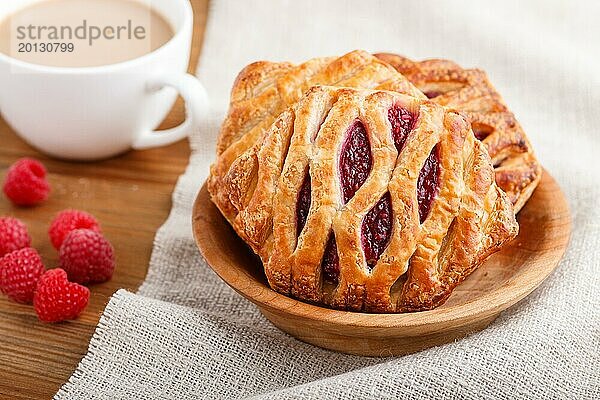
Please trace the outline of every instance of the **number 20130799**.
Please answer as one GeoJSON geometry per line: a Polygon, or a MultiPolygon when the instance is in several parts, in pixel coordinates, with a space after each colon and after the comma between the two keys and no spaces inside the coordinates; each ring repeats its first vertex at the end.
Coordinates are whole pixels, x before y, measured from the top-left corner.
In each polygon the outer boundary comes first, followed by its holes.
{"type": "Polygon", "coordinates": [[[27,42],[25,43],[18,43],[18,53],[57,53],[59,52],[64,53],[72,53],[75,48],[74,43],[60,43],[56,42],[54,43],[50,42],[32,43],[27,42]]]}

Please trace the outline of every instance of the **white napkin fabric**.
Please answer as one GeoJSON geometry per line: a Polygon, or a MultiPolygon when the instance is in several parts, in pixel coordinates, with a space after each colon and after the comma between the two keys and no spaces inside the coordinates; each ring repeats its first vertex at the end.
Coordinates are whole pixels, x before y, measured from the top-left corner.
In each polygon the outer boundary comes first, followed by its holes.
{"type": "Polygon", "coordinates": [[[194,151],[188,170],[180,179],[174,192],[171,216],[157,234],[148,277],[137,294],[120,291],[113,296],[90,343],[89,351],[71,378],[55,396],[59,399],[167,398],[172,399],[432,399],[599,399],[600,395],[600,182],[598,176],[600,148],[600,3],[592,1],[342,1],[317,1],[211,1],[207,34],[198,75],[208,88],[214,111],[203,129],[192,137],[194,151]],[[229,91],[237,72],[246,64],[259,59],[299,61],[318,56],[337,55],[356,49],[397,52],[415,59],[438,57],[451,59],[464,66],[484,68],[530,136],[540,160],[561,185],[569,200],[574,226],[570,247],[556,272],[533,294],[501,315],[489,328],[460,341],[407,356],[387,359],[361,358],[330,352],[300,342],[272,327],[253,305],[228,288],[205,264],[194,245],[191,229],[191,206],[212,162],[216,133],[227,107],[229,91]]]}

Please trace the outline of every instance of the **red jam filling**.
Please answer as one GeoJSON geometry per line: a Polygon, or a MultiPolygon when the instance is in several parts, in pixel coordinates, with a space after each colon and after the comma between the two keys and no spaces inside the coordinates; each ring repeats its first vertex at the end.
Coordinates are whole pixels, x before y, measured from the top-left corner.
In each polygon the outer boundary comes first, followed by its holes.
{"type": "Polygon", "coordinates": [[[388,110],[388,119],[392,127],[392,133],[396,149],[400,153],[404,146],[409,134],[414,128],[416,120],[415,115],[406,109],[405,108],[396,106],[388,110]]]}
{"type": "Polygon", "coordinates": [[[297,237],[299,236],[306,223],[311,203],[311,180],[310,175],[308,172],[305,177],[299,192],[296,207],[296,225],[297,237]]]}
{"type": "Polygon", "coordinates": [[[420,172],[417,184],[417,195],[419,210],[420,221],[421,225],[425,221],[429,214],[433,200],[437,196],[439,189],[439,184],[440,168],[439,164],[440,158],[439,149],[439,145],[436,145],[426,160],[423,167],[420,172]]]}
{"type": "Polygon", "coordinates": [[[326,246],[323,257],[321,265],[323,276],[324,281],[332,284],[337,285],[339,281],[340,269],[339,259],[335,237],[333,233],[330,233],[326,246]]]}
{"type": "Polygon", "coordinates": [[[372,164],[372,158],[369,141],[365,127],[360,121],[356,121],[350,128],[346,139],[342,147],[339,165],[340,165],[340,172],[341,186],[344,204],[348,202],[365,182],[371,170],[372,164]]]}
{"type": "Polygon", "coordinates": [[[390,193],[388,191],[367,214],[363,220],[361,232],[361,240],[363,249],[369,270],[373,269],[379,258],[389,243],[392,230],[392,213],[390,193]]]}
{"type": "Polygon", "coordinates": [[[430,99],[440,96],[442,93],[438,91],[432,90],[433,91],[428,91],[424,92],[425,96],[430,99]]]}
{"type": "Polygon", "coordinates": [[[475,136],[478,140],[482,141],[486,138],[491,134],[492,134],[494,129],[490,126],[482,124],[473,124],[472,127],[473,132],[475,136]]]}

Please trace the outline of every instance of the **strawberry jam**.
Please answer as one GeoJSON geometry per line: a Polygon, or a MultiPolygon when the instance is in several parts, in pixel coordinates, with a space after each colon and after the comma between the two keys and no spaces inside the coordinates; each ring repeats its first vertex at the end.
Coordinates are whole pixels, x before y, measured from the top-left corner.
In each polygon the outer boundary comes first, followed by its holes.
{"type": "Polygon", "coordinates": [[[392,127],[392,133],[396,149],[400,153],[404,146],[409,134],[414,128],[416,120],[415,115],[403,107],[396,106],[388,110],[388,119],[392,127]]]}
{"type": "Polygon", "coordinates": [[[478,140],[482,141],[486,138],[492,133],[493,133],[494,128],[490,126],[483,124],[478,123],[474,123],[473,125],[472,123],[472,129],[475,136],[478,140]]]}
{"type": "Polygon", "coordinates": [[[392,211],[390,194],[388,191],[366,215],[362,223],[361,236],[362,246],[369,269],[372,270],[381,255],[389,243],[392,230],[392,211]]]}
{"type": "Polygon", "coordinates": [[[430,211],[431,205],[439,190],[439,184],[440,168],[439,164],[440,158],[439,149],[439,145],[436,145],[426,160],[419,174],[417,185],[417,196],[419,209],[420,223],[424,222],[428,216],[430,211]]]}
{"type": "Polygon", "coordinates": [[[442,93],[438,91],[433,90],[431,91],[425,91],[424,93],[427,98],[430,99],[440,96],[442,93]]]}
{"type": "Polygon", "coordinates": [[[339,164],[340,172],[341,186],[344,205],[350,200],[364,183],[368,177],[372,167],[372,158],[369,140],[367,134],[365,127],[360,121],[356,121],[350,128],[346,139],[342,147],[339,164]]]}
{"type": "Polygon", "coordinates": [[[305,177],[299,192],[296,207],[296,231],[297,237],[299,236],[306,223],[311,203],[311,182],[310,175],[308,172],[305,177]]]}
{"type": "Polygon", "coordinates": [[[333,233],[330,233],[326,246],[324,254],[321,265],[323,276],[324,281],[332,284],[337,285],[339,281],[340,268],[339,259],[335,237],[333,233]]]}

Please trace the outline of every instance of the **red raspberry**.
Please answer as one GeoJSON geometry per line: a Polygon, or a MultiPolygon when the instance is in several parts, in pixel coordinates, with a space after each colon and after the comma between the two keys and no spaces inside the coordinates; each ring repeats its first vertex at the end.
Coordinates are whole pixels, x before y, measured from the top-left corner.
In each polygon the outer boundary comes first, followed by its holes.
{"type": "Polygon", "coordinates": [[[10,298],[19,303],[32,303],[34,292],[39,278],[43,273],[45,269],[40,256],[36,250],[32,248],[25,248],[9,253],[0,259],[0,289],[10,298]]]}
{"type": "Polygon", "coordinates": [[[15,204],[19,206],[32,206],[40,203],[46,200],[50,192],[50,188],[49,184],[46,180],[46,169],[42,163],[34,159],[26,158],[22,158],[13,164],[8,170],[4,184],[3,190],[7,197],[15,204]]]}
{"type": "Polygon", "coordinates": [[[26,227],[22,222],[15,218],[9,217],[2,217],[0,220],[0,257],[11,252],[27,247],[31,246],[31,238],[28,233],[26,227]]]}
{"type": "Polygon", "coordinates": [[[72,231],[76,229],[87,229],[100,232],[100,227],[98,222],[95,217],[90,214],[83,211],[75,210],[65,210],[56,215],[49,228],[49,236],[54,247],[59,250],[66,236],[72,231]]]}
{"type": "Polygon", "coordinates": [[[39,280],[33,299],[34,308],[40,320],[44,322],[57,322],[69,319],[76,319],[88,303],[90,295],[89,289],[76,283],[69,282],[65,271],[59,268],[45,271],[39,280]]]}
{"type": "Polygon", "coordinates": [[[111,278],[115,267],[115,263],[114,250],[112,246],[100,233],[86,229],[77,229],[68,234],[60,249],[59,256],[60,267],[66,271],[70,280],[81,284],[105,282],[111,278]]]}

